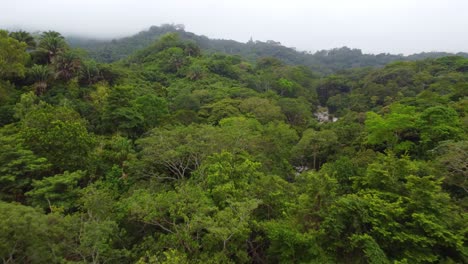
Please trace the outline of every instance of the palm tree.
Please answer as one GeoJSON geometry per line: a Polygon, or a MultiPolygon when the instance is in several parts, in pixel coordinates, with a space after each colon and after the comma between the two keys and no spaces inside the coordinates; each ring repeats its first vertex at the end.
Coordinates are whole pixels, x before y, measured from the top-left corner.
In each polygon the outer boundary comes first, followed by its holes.
{"type": "Polygon", "coordinates": [[[184,51],[186,55],[187,55],[190,57],[195,57],[200,56],[201,52],[200,48],[195,42],[189,41],[191,42],[187,42],[185,45],[184,51]]]}
{"type": "Polygon", "coordinates": [[[55,77],[57,78],[61,78],[65,80],[69,80],[79,72],[81,65],[81,61],[79,57],[76,53],[69,51],[59,53],[56,57],[53,58],[53,64],[55,68],[55,77]]]}
{"type": "Polygon", "coordinates": [[[53,31],[46,31],[41,34],[42,37],[51,37],[64,39],[64,38],[59,32],[53,31]]]}
{"type": "Polygon", "coordinates": [[[36,43],[34,39],[31,34],[25,31],[21,30],[20,31],[12,32],[9,33],[9,37],[11,37],[21,42],[23,42],[27,44],[27,49],[30,50],[35,49],[36,45],[36,43]]]}
{"type": "Polygon", "coordinates": [[[60,53],[68,49],[68,47],[65,41],[63,36],[60,35],[60,33],[53,31],[43,32],[40,38],[39,45],[40,50],[47,53],[49,63],[60,53]]]}
{"type": "Polygon", "coordinates": [[[87,61],[83,61],[80,68],[79,79],[80,84],[86,85],[90,85],[97,82],[101,79],[101,75],[100,70],[97,63],[93,60],[89,60],[87,61]]]}
{"type": "Polygon", "coordinates": [[[46,90],[51,76],[51,72],[48,66],[42,65],[33,65],[29,70],[28,74],[33,81],[34,83],[35,93],[38,95],[42,95],[46,90]]]}

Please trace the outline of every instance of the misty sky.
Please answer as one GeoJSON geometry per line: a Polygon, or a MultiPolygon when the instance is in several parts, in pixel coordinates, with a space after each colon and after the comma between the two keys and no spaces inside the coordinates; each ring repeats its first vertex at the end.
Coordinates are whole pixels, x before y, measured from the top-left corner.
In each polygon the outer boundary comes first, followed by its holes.
{"type": "Polygon", "coordinates": [[[151,26],[166,23],[184,24],[187,31],[213,38],[232,39],[245,42],[251,37],[255,40],[276,40],[289,47],[295,47],[299,50],[312,51],[344,46],[361,49],[367,53],[376,53],[385,52],[406,54],[424,51],[446,51],[451,52],[468,51],[468,0],[282,0],[239,0],[233,1],[211,0],[169,0],[163,1],[151,0],[0,0],[0,28],[21,27],[25,29],[56,30],[66,34],[78,34],[103,38],[131,35],[151,26]]]}

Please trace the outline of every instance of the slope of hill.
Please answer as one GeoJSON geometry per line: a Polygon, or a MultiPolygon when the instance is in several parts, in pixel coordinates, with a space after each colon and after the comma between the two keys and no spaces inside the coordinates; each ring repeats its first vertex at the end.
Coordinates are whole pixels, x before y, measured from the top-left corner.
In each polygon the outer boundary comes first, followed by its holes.
{"type": "MultiPolygon", "coordinates": [[[[359,49],[353,49],[346,47],[337,48],[329,50],[323,50],[312,53],[298,51],[293,48],[286,47],[277,42],[270,40],[265,42],[259,41],[251,41],[243,43],[232,40],[216,39],[212,39],[189,32],[185,31],[183,25],[173,25],[166,24],[159,26],[153,26],[132,36],[108,41],[103,41],[73,37],[68,38],[68,42],[74,47],[78,47],[87,50],[92,58],[101,62],[113,62],[124,58],[136,51],[145,48],[161,36],[167,33],[175,32],[179,34],[182,39],[191,40],[195,42],[201,49],[209,53],[224,53],[232,55],[239,55],[251,61],[254,61],[262,57],[274,57],[283,61],[288,64],[296,64],[308,66],[315,71],[327,74],[350,68],[365,67],[380,67],[397,60],[405,60],[410,61],[428,58],[436,58],[453,55],[445,52],[431,52],[415,54],[407,56],[384,53],[378,54],[365,54],[359,49]]],[[[455,55],[468,57],[468,53],[459,53],[455,55]]]]}

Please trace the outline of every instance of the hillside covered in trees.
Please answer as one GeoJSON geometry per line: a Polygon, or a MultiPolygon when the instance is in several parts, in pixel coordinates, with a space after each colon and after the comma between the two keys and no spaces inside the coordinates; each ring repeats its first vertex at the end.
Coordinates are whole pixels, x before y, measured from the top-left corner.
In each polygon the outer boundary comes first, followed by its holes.
{"type": "MultiPolygon", "coordinates": [[[[327,50],[321,50],[314,53],[299,51],[293,48],[286,47],[273,40],[269,40],[265,42],[249,40],[246,44],[232,40],[216,39],[210,39],[204,36],[200,36],[190,32],[185,31],[184,25],[165,24],[160,26],[153,26],[130,37],[115,39],[110,41],[96,40],[79,37],[69,37],[67,40],[71,46],[85,49],[93,59],[99,62],[111,63],[124,58],[130,55],[136,51],[144,48],[152,43],[163,35],[169,33],[177,33],[182,39],[193,41],[202,49],[208,53],[223,53],[231,55],[239,55],[250,62],[254,63],[258,59],[264,57],[273,57],[291,65],[303,65],[310,68],[317,73],[328,74],[351,68],[366,67],[381,67],[393,61],[412,61],[430,58],[436,58],[455,55],[444,52],[429,52],[410,55],[409,56],[386,54],[363,54],[362,50],[344,47],[327,50]]],[[[458,56],[468,57],[468,54],[460,52],[456,54],[458,56]]]]}
{"type": "Polygon", "coordinates": [[[74,45],[87,48],[90,55],[69,46],[60,32],[48,31],[35,38],[25,31],[0,31],[0,255],[3,263],[390,263],[468,263],[468,202],[468,60],[460,55],[411,61],[406,57],[387,55],[363,55],[358,50],[340,49],[322,54],[302,54],[274,43],[240,43],[209,40],[178,29],[176,33],[154,27],[133,37],[105,44],[89,42],[74,45]],[[348,58],[341,63],[334,59],[341,56],[348,58]],[[315,117],[321,113],[326,116],[320,120],[315,117]]]}

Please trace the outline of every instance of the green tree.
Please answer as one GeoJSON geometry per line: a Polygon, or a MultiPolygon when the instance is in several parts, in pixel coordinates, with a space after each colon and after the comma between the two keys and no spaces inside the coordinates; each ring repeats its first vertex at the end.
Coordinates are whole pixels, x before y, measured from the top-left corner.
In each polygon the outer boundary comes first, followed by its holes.
{"type": "Polygon", "coordinates": [[[303,134],[300,140],[297,144],[292,150],[294,159],[296,160],[296,164],[302,166],[307,165],[314,169],[319,169],[321,164],[327,160],[328,156],[334,154],[338,146],[338,139],[335,133],[331,130],[326,130],[316,131],[312,129],[307,129],[303,134]]]}
{"type": "Polygon", "coordinates": [[[262,231],[265,231],[265,241],[261,241],[264,243],[268,243],[268,246],[265,258],[268,262],[277,263],[333,263],[324,253],[320,253],[320,248],[313,234],[303,231],[298,224],[292,221],[282,220],[278,220],[261,223],[262,231]]]}
{"type": "Polygon", "coordinates": [[[384,146],[399,152],[414,150],[415,141],[419,138],[419,132],[417,129],[417,122],[418,118],[414,107],[407,106],[396,104],[391,107],[389,113],[383,117],[373,112],[368,112],[366,118],[365,125],[368,133],[367,138],[367,144],[384,146]]]}
{"type": "Polygon", "coordinates": [[[48,105],[43,105],[41,108],[28,112],[20,123],[20,136],[25,139],[25,144],[35,153],[46,158],[53,166],[55,172],[59,173],[67,170],[72,171],[82,169],[89,162],[89,155],[94,145],[94,137],[87,132],[86,123],[75,111],[65,107],[55,107],[48,105]]]}
{"type": "Polygon", "coordinates": [[[139,135],[142,131],[142,127],[144,120],[143,114],[131,103],[135,98],[135,92],[132,86],[115,86],[110,92],[106,98],[103,108],[102,121],[103,121],[101,125],[106,132],[114,132],[119,131],[131,136],[139,135]]]}
{"type": "MultiPolygon", "coordinates": [[[[257,154],[259,160],[267,171],[274,174],[286,176],[291,174],[292,167],[288,160],[291,157],[292,149],[298,141],[299,137],[296,131],[287,124],[283,122],[272,122],[263,126],[261,133],[260,146],[260,154],[257,154]]],[[[253,141],[257,141],[254,138],[253,141]]]]}
{"type": "Polygon", "coordinates": [[[295,127],[304,128],[310,123],[312,114],[311,107],[310,103],[304,98],[281,98],[278,100],[278,104],[281,108],[282,113],[286,116],[286,119],[288,123],[295,127]]]}
{"type": "Polygon", "coordinates": [[[148,136],[137,141],[137,143],[143,150],[140,152],[142,164],[142,172],[149,176],[154,175],[163,179],[165,178],[174,180],[187,178],[193,170],[199,167],[205,157],[211,154],[221,147],[217,142],[219,133],[217,129],[213,127],[205,125],[191,125],[187,127],[179,126],[170,129],[166,128],[157,128],[152,130],[148,136]]]}
{"type": "Polygon", "coordinates": [[[81,62],[81,65],[78,78],[80,84],[84,85],[91,85],[96,83],[100,80],[102,79],[102,78],[98,64],[93,60],[85,60],[81,62]]]}
{"type": "Polygon", "coordinates": [[[284,116],[282,115],[280,107],[270,100],[256,97],[251,97],[241,101],[239,105],[240,110],[247,115],[251,114],[255,118],[262,123],[267,123],[276,120],[283,120],[284,116]]]}
{"type": "Polygon", "coordinates": [[[73,227],[75,231],[73,239],[74,244],[71,248],[70,252],[79,257],[82,262],[89,263],[97,263],[122,262],[129,253],[126,249],[121,247],[121,235],[124,234],[117,222],[119,218],[116,209],[115,194],[110,190],[104,187],[100,187],[99,183],[88,186],[81,191],[81,197],[78,201],[82,212],[77,216],[73,227]]]}
{"type": "Polygon", "coordinates": [[[441,181],[430,175],[426,164],[409,160],[408,156],[400,159],[391,153],[386,155],[380,155],[376,161],[369,165],[365,176],[356,178],[356,183],[360,186],[355,193],[339,197],[332,205],[323,212],[324,220],[321,226],[324,246],[342,253],[335,255],[338,262],[353,259],[357,260],[364,259],[369,262],[384,263],[391,261],[403,261],[415,263],[444,261],[450,259],[456,262],[464,262],[466,255],[463,248],[464,224],[464,214],[457,207],[450,203],[450,198],[441,188],[441,181]]]}
{"type": "Polygon", "coordinates": [[[251,231],[250,222],[253,217],[252,213],[258,206],[261,201],[253,199],[242,201],[230,202],[229,206],[219,211],[213,216],[212,221],[207,228],[209,232],[203,241],[203,245],[205,245],[209,248],[211,252],[221,252],[225,256],[223,262],[246,263],[250,260],[245,249],[245,241],[249,238],[251,231]]]}
{"type": "Polygon", "coordinates": [[[6,126],[1,128],[0,129],[0,143],[2,147],[2,151],[0,153],[0,187],[0,199],[10,201],[23,201],[25,192],[30,189],[33,179],[38,179],[50,166],[45,158],[39,157],[30,150],[26,148],[24,141],[19,135],[17,129],[10,126],[6,126]]]}
{"type": "Polygon", "coordinates": [[[28,68],[28,75],[31,80],[32,80],[34,89],[37,96],[38,95],[43,95],[46,91],[51,80],[52,76],[52,72],[48,66],[42,65],[38,65],[34,64],[29,70],[28,68]]]}
{"type": "Polygon", "coordinates": [[[285,78],[280,78],[277,82],[275,86],[276,90],[280,96],[290,96],[295,94],[296,93],[297,87],[298,85],[292,81],[285,78]]]}
{"type": "Polygon", "coordinates": [[[49,262],[53,260],[49,245],[50,241],[48,233],[47,219],[45,215],[33,208],[17,204],[11,204],[0,201],[0,257],[4,263],[40,263],[49,262]]]}
{"type": "Polygon", "coordinates": [[[68,46],[65,41],[63,36],[59,33],[54,31],[46,31],[48,32],[43,32],[40,37],[39,40],[38,46],[40,50],[46,54],[48,59],[48,63],[52,63],[56,56],[62,52],[68,49],[68,46]]]}
{"type": "Polygon", "coordinates": [[[164,98],[149,94],[150,95],[144,95],[136,98],[132,103],[137,110],[142,115],[143,119],[143,129],[146,131],[159,125],[160,125],[164,117],[165,117],[169,114],[167,101],[164,98]]]}
{"type": "Polygon", "coordinates": [[[4,81],[0,80],[0,126],[7,125],[5,124],[10,124],[16,121],[14,118],[14,104],[18,99],[18,95],[21,93],[16,89],[15,85],[8,81],[4,81]]]}
{"type": "Polygon", "coordinates": [[[210,217],[216,210],[216,209],[200,187],[186,184],[182,184],[173,190],[153,192],[145,189],[136,190],[132,195],[123,202],[128,215],[131,220],[144,224],[151,225],[157,228],[156,236],[158,237],[157,244],[159,249],[168,248],[177,249],[181,251],[189,253],[193,256],[197,255],[201,249],[200,244],[204,233],[210,222],[210,217]]]}
{"type": "Polygon", "coordinates": [[[232,201],[237,201],[249,196],[252,192],[249,190],[252,186],[251,184],[259,180],[262,174],[259,170],[261,164],[257,162],[253,162],[243,155],[234,155],[228,152],[222,152],[220,153],[209,156],[195,174],[194,179],[196,182],[200,182],[215,203],[220,208],[225,208],[232,201]]]}
{"type": "Polygon", "coordinates": [[[421,140],[426,150],[434,148],[438,142],[446,140],[458,140],[462,138],[463,134],[462,126],[457,113],[454,109],[447,107],[439,106],[428,108],[421,113],[418,124],[421,132],[421,140]]]}
{"type": "Polygon", "coordinates": [[[19,42],[23,42],[27,44],[27,48],[30,50],[34,49],[36,46],[36,41],[35,41],[33,36],[28,32],[21,30],[13,32],[11,32],[9,33],[9,37],[13,38],[19,41],[19,42]]]}
{"type": "Polygon", "coordinates": [[[62,208],[66,210],[73,209],[79,196],[79,191],[78,182],[83,179],[86,173],[82,171],[76,171],[71,173],[66,171],[62,174],[60,174],[49,177],[45,177],[42,179],[33,181],[32,185],[33,189],[25,194],[29,197],[32,205],[39,206],[45,209],[62,208]]]}
{"type": "Polygon", "coordinates": [[[77,76],[80,70],[81,66],[81,60],[79,56],[74,52],[70,51],[62,52],[53,58],[53,62],[55,70],[55,74],[56,78],[59,78],[65,80],[69,80],[75,76],[77,76]]]}
{"type": "Polygon", "coordinates": [[[207,75],[207,72],[208,70],[204,64],[199,62],[200,61],[195,61],[189,66],[186,73],[186,77],[189,79],[193,81],[195,80],[199,80],[203,78],[207,75]]]}
{"type": "Polygon", "coordinates": [[[438,147],[431,151],[437,165],[441,170],[445,176],[444,181],[453,196],[458,199],[465,199],[468,195],[468,141],[461,141],[457,142],[449,141],[441,143],[438,147]]]}
{"type": "Polygon", "coordinates": [[[166,49],[158,54],[158,59],[160,60],[159,65],[159,66],[164,72],[171,73],[177,73],[187,62],[187,60],[183,50],[181,48],[177,47],[172,47],[167,49],[166,49]]]}
{"type": "Polygon", "coordinates": [[[211,104],[205,105],[199,110],[199,116],[206,117],[210,124],[218,124],[220,120],[224,119],[224,118],[240,116],[242,115],[239,109],[239,104],[240,104],[239,100],[229,98],[225,98],[227,99],[222,99],[211,104]]]}
{"type": "Polygon", "coordinates": [[[9,37],[7,31],[0,30],[0,78],[8,78],[17,76],[22,77],[25,73],[25,65],[29,57],[28,53],[25,51],[27,44],[19,41],[11,37],[9,37]]]}

